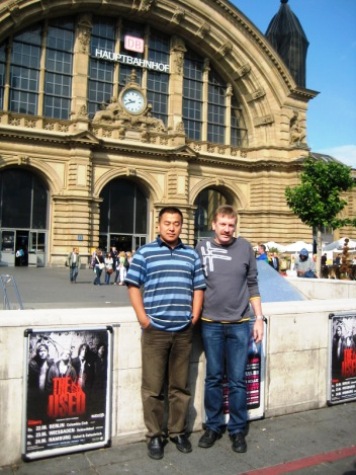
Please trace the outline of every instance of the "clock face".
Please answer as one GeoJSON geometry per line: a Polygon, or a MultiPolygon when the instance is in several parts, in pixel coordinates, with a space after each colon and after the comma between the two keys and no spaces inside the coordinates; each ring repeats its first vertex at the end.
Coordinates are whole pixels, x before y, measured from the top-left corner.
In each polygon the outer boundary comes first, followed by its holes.
{"type": "Polygon", "coordinates": [[[139,90],[135,89],[127,89],[122,96],[122,104],[125,110],[133,114],[139,114],[143,112],[146,106],[146,102],[144,96],[139,90]]]}

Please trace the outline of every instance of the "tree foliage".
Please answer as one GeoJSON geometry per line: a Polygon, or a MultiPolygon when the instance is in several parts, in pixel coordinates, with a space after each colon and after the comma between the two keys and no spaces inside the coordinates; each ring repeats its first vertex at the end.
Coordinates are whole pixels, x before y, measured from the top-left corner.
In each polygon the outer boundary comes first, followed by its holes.
{"type": "Polygon", "coordinates": [[[300,219],[304,223],[312,227],[320,230],[323,226],[330,226],[335,229],[340,227],[349,225],[356,226],[356,218],[350,219],[343,219],[339,218],[339,214],[347,204],[345,200],[341,198],[341,193],[352,189],[356,185],[351,174],[351,168],[339,162],[326,162],[309,157],[304,163],[301,178],[301,184],[293,188],[287,186],[285,193],[287,204],[300,219]]]}

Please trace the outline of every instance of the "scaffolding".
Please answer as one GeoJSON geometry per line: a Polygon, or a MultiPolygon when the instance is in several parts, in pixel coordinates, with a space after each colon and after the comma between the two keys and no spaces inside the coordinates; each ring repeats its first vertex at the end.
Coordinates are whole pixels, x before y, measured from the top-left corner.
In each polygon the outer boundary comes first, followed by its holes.
{"type": "Polygon", "coordinates": [[[3,294],[3,310],[23,310],[23,305],[22,301],[15,279],[12,275],[6,274],[2,274],[0,277],[0,288],[3,294]]]}

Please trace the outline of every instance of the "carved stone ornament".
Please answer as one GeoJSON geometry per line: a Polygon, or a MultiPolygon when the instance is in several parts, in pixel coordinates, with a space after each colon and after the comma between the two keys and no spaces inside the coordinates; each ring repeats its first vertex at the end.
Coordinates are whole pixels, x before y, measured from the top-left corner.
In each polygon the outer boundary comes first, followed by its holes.
{"type": "Polygon", "coordinates": [[[273,123],[274,122],[274,118],[273,115],[269,114],[261,117],[255,117],[254,120],[254,124],[256,127],[269,125],[273,123]]]}
{"type": "Polygon", "coordinates": [[[180,24],[183,20],[185,16],[185,12],[184,10],[180,8],[176,8],[171,19],[171,23],[173,23],[180,24]]]}
{"type": "Polygon", "coordinates": [[[91,32],[92,28],[92,24],[90,15],[83,15],[80,20],[78,26],[78,36],[80,47],[80,52],[84,54],[88,54],[90,41],[91,32]]]}
{"type": "Polygon", "coordinates": [[[238,80],[249,74],[251,70],[251,66],[247,63],[238,68],[234,75],[234,80],[238,80]]]}
{"type": "Polygon", "coordinates": [[[211,30],[210,25],[209,25],[205,23],[203,24],[202,24],[196,32],[196,36],[202,39],[206,38],[209,34],[211,30]]]}
{"type": "Polygon", "coordinates": [[[181,75],[183,70],[184,60],[184,55],[186,51],[185,44],[183,40],[179,37],[176,36],[172,38],[172,46],[171,51],[173,59],[173,69],[172,73],[178,74],[181,75]]]}
{"type": "Polygon", "coordinates": [[[290,120],[290,143],[291,145],[295,145],[305,143],[306,134],[305,131],[304,127],[302,127],[298,112],[294,111],[293,114],[292,118],[290,120]]]}
{"type": "Polygon", "coordinates": [[[18,165],[29,165],[30,163],[30,157],[28,156],[18,156],[18,165]]]}
{"type": "Polygon", "coordinates": [[[10,1],[6,6],[10,14],[13,18],[19,17],[20,15],[20,8],[17,0],[12,0],[14,1],[10,1]]]}
{"type": "Polygon", "coordinates": [[[232,51],[233,47],[232,43],[231,42],[227,42],[223,44],[216,53],[216,56],[220,57],[224,57],[230,53],[232,51]]]}
{"type": "Polygon", "coordinates": [[[166,128],[162,120],[154,117],[151,112],[152,107],[150,103],[142,114],[133,115],[126,111],[124,109],[122,105],[116,98],[112,98],[110,103],[102,110],[98,111],[93,118],[93,124],[99,124],[102,126],[107,126],[118,129],[119,135],[120,138],[124,138],[128,132],[137,132],[142,139],[146,140],[149,133],[166,133],[166,128]]]}
{"type": "Polygon", "coordinates": [[[145,13],[149,12],[153,5],[154,5],[155,1],[156,0],[140,0],[138,10],[141,12],[145,13]]]}
{"type": "Polygon", "coordinates": [[[251,102],[259,99],[265,96],[266,93],[265,92],[263,88],[259,88],[254,91],[246,96],[246,98],[247,102],[251,102]]]}

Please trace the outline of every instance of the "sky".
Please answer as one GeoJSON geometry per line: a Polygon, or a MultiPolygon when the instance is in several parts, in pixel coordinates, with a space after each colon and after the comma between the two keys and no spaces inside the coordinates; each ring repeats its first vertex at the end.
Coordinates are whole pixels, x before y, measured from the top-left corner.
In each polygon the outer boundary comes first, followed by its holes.
{"type": "MultiPolygon", "coordinates": [[[[320,92],[315,98],[309,101],[307,116],[307,143],[313,152],[327,154],[356,169],[356,0],[289,0],[288,5],[299,20],[308,39],[309,43],[307,58],[307,67],[306,88],[320,92]]],[[[264,35],[272,18],[278,11],[281,4],[280,0],[230,0],[264,35]]]]}

